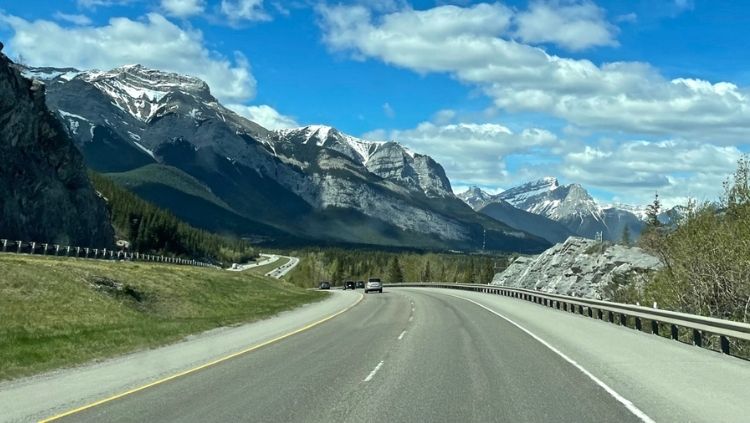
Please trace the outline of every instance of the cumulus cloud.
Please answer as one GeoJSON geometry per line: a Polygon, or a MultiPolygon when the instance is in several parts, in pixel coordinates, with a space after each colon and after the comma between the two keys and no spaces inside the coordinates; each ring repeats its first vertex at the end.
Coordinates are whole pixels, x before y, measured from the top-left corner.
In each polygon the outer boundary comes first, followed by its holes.
{"type": "Polygon", "coordinates": [[[220,11],[231,23],[236,24],[245,21],[267,21],[271,20],[271,16],[264,10],[264,0],[222,0],[220,6],[220,11]]]}
{"type": "Polygon", "coordinates": [[[185,18],[199,14],[203,12],[205,8],[204,0],[161,0],[161,6],[165,13],[171,16],[185,18]]]}
{"type": "Polygon", "coordinates": [[[618,142],[603,140],[593,145],[568,145],[568,151],[560,157],[562,161],[546,170],[568,180],[580,183],[587,187],[609,192],[622,201],[638,204],[647,204],[653,200],[654,193],[658,192],[664,203],[669,206],[685,203],[688,197],[696,198],[700,201],[715,201],[722,189],[722,183],[733,171],[742,153],[736,146],[718,146],[703,142],[673,139],[655,141],[633,140],[618,142]]]}
{"type": "Polygon", "coordinates": [[[53,17],[58,20],[74,24],[75,25],[90,25],[92,22],[90,18],[84,15],[80,14],[68,14],[60,12],[56,12],[53,17]]]}
{"type": "Polygon", "coordinates": [[[530,5],[529,9],[516,15],[514,20],[517,26],[515,35],[524,42],[533,44],[540,43],[552,43],[573,51],[578,51],[597,46],[614,46],[618,44],[615,38],[618,29],[606,20],[604,9],[589,1],[578,3],[560,3],[560,1],[535,1],[530,5]]]}
{"type": "Polygon", "coordinates": [[[532,128],[516,133],[502,125],[491,123],[478,124],[474,123],[440,124],[429,122],[423,122],[413,129],[384,131],[374,131],[363,136],[367,139],[389,139],[397,141],[417,152],[428,154],[442,164],[452,181],[496,186],[509,181],[505,158],[510,155],[523,154],[545,148],[550,148],[559,142],[558,138],[550,132],[542,129],[532,128]]]}
{"type": "Polygon", "coordinates": [[[211,88],[213,94],[221,100],[238,102],[248,100],[255,95],[256,83],[246,58],[239,51],[230,59],[204,47],[202,32],[182,29],[159,14],[152,13],[140,20],[133,20],[126,18],[112,18],[107,25],[96,27],[64,27],[47,20],[28,21],[18,17],[0,14],[0,21],[13,29],[13,35],[8,42],[9,50],[24,57],[29,64],[43,66],[75,67],[81,69],[110,69],[126,64],[138,63],[153,68],[196,76],[206,81],[211,88]]]}
{"type": "Polygon", "coordinates": [[[294,118],[282,114],[270,106],[266,105],[261,105],[251,106],[236,104],[231,104],[226,106],[238,114],[260,125],[269,130],[274,130],[292,128],[301,126],[294,118]]]}
{"type": "Polygon", "coordinates": [[[371,10],[361,6],[327,6],[319,8],[324,41],[332,51],[349,53],[357,59],[373,58],[421,73],[447,73],[464,82],[476,85],[492,98],[497,107],[512,112],[539,112],[551,114],[580,127],[648,134],[722,140],[732,142],[750,135],[750,92],[731,83],[682,78],[668,79],[650,64],[635,62],[617,62],[598,65],[588,60],[567,58],[550,54],[540,48],[512,40],[507,34],[513,12],[501,4],[481,4],[469,7],[441,6],[426,10],[405,9],[376,16],[371,10]]]}

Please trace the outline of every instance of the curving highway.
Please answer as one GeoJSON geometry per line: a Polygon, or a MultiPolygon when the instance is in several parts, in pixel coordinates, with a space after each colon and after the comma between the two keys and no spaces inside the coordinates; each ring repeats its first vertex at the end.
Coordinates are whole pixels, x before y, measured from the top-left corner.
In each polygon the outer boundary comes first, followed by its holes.
{"type": "MultiPolygon", "coordinates": [[[[222,362],[62,417],[59,421],[93,422],[108,421],[138,422],[147,421],[207,422],[211,421],[316,422],[451,422],[466,421],[489,422],[747,422],[750,415],[750,363],[745,361],[575,315],[508,298],[472,292],[403,288],[386,290],[384,294],[368,294],[362,302],[341,315],[289,337],[222,362]]],[[[334,297],[355,299],[361,294],[336,292],[334,297]]]]}

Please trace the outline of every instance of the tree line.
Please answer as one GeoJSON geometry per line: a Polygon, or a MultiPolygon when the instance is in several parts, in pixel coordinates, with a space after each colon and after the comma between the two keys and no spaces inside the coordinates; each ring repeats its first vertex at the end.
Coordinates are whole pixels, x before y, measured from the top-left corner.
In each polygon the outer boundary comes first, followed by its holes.
{"type": "Polygon", "coordinates": [[[662,207],[658,195],[648,209],[647,225],[638,242],[639,246],[660,258],[664,267],[652,275],[645,283],[623,284],[615,293],[614,301],[631,302],[637,301],[649,305],[655,302],[662,308],[706,316],[745,322],[750,322],[750,160],[746,156],[739,160],[736,172],[723,183],[723,193],[719,201],[699,204],[692,200],[686,205],[684,215],[671,225],[662,224],[657,217],[662,207]]]}
{"type": "Polygon", "coordinates": [[[504,256],[472,255],[439,253],[395,252],[334,249],[310,249],[289,253],[301,258],[300,264],[291,272],[288,278],[290,282],[303,287],[312,287],[325,280],[339,285],[348,280],[366,280],[372,277],[380,278],[385,283],[404,282],[444,282],[467,283],[489,283],[495,274],[507,267],[508,258],[504,256]]]}
{"type": "Polygon", "coordinates": [[[94,172],[89,172],[89,176],[95,188],[106,200],[111,216],[111,222],[119,239],[127,240],[132,251],[150,254],[174,256],[221,263],[243,262],[258,255],[248,242],[238,239],[222,236],[195,228],[183,222],[171,213],[142,199],[105,176],[94,172]]]}

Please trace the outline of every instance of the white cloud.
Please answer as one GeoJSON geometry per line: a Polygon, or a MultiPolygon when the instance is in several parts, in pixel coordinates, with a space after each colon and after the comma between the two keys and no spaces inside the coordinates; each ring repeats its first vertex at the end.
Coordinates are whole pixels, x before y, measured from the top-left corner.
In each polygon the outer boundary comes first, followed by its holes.
{"type": "Polygon", "coordinates": [[[138,63],[153,68],[197,76],[208,83],[214,95],[225,101],[246,101],[255,95],[256,83],[247,60],[241,53],[235,51],[235,57],[230,59],[204,47],[202,32],[182,29],[159,14],[151,13],[141,20],[133,20],[126,18],[112,18],[107,25],[98,27],[64,27],[47,20],[27,21],[18,17],[0,14],[0,22],[7,24],[14,32],[8,43],[9,50],[24,57],[29,64],[39,66],[68,66],[83,69],[110,69],[126,64],[138,63]],[[61,42],[66,48],[60,48],[61,42]]]}
{"type": "Polygon", "coordinates": [[[528,10],[517,14],[514,21],[517,26],[515,35],[524,42],[533,44],[540,43],[552,43],[573,51],[578,51],[597,46],[618,46],[615,36],[617,32],[617,28],[606,20],[605,11],[590,1],[585,1],[578,3],[563,3],[559,1],[536,1],[531,4],[528,10]]]}
{"type": "Polygon", "coordinates": [[[68,22],[73,24],[82,26],[86,25],[90,25],[92,22],[90,18],[84,15],[80,14],[68,14],[60,12],[56,12],[53,17],[58,20],[68,22]]]}
{"type": "Polygon", "coordinates": [[[389,118],[394,118],[396,115],[396,113],[392,106],[387,102],[382,105],[383,113],[389,118]]]}
{"type": "Polygon", "coordinates": [[[499,4],[482,4],[469,7],[444,6],[422,11],[408,9],[377,16],[370,10],[361,6],[319,7],[324,40],[331,50],[350,53],[357,59],[373,58],[421,73],[447,73],[464,82],[477,85],[502,109],[513,112],[531,111],[551,114],[579,127],[612,130],[638,134],[655,134],[693,139],[711,139],[732,142],[750,137],[750,92],[731,83],[679,78],[668,80],[649,64],[634,62],[617,62],[598,65],[588,60],[566,58],[549,54],[542,49],[510,40],[507,33],[512,11],[499,4]]]}
{"type": "Polygon", "coordinates": [[[280,114],[279,112],[270,106],[266,105],[251,106],[236,104],[231,104],[226,106],[238,114],[260,125],[269,130],[293,128],[301,126],[292,117],[280,114]]]}
{"type": "Polygon", "coordinates": [[[199,14],[203,12],[205,8],[204,0],[161,0],[161,6],[165,13],[171,16],[185,18],[199,14]]]}
{"type": "Polygon", "coordinates": [[[137,1],[139,0],[77,0],[78,7],[86,8],[107,7],[122,5],[126,5],[137,1]]]}
{"type": "Polygon", "coordinates": [[[415,128],[406,130],[374,131],[364,135],[365,139],[388,139],[397,141],[417,152],[430,155],[442,165],[452,181],[498,186],[510,181],[510,176],[507,171],[505,160],[507,156],[527,153],[541,149],[554,147],[559,141],[555,135],[546,130],[534,128],[515,133],[503,125],[488,123],[481,124],[471,123],[448,124],[442,125],[424,121],[415,128]]]}
{"type": "Polygon", "coordinates": [[[245,21],[267,21],[271,20],[271,16],[264,10],[264,0],[221,0],[220,11],[229,19],[230,23],[236,24],[245,21]]]}
{"type": "Polygon", "coordinates": [[[681,203],[689,196],[704,201],[716,200],[722,188],[722,183],[733,171],[742,153],[738,148],[731,146],[717,146],[705,143],[681,140],[641,141],[637,140],[618,143],[602,142],[594,146],[584,146],[563,156],[563,160],[559,167],[559,175],[587,186],[608,190],[632,203],[645,204],[652,200],[655,190],[670,205],[681,203]]]}

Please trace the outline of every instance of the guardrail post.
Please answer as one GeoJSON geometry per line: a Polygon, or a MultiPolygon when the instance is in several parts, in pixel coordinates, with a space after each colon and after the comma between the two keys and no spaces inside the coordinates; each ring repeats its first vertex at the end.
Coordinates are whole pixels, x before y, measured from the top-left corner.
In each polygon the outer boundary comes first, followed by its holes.
{"type": "Polygon", "coordinates": [[[702,335],[701,331],[697,329],[693,329],[693,343],[695,346],[702,347],[703,342],[702,341],[702,335]]]}
{"type": "Polygon", "coordinates": [[[627,315],[621,313],[619,316],[619,325],[623,326],[627,326],[627,315]]]}
{"type": "Polygon", "coordinates": [[[47,251],[48,245],[47,243],[42,243],[44,244],[41,244],[43,249],[42,251],[42,255],[46,255],[47,251]]]}
{"type": "Polygon", "coordinates": [[[593,309],[591,307],[587,307],[588,311],[588,317],[593,318],[593,309]]]}
{"type": "Polygon", "coordinates": [[[728,338],[725,336],[721,335],[720,338],[720,344],[721,352],[728,355],[730,354],[730,346],[728,338]]]}
{"type": "Polygon", "coordinates": [[[30,254],[34,254],[36,247],[36,242],[31,242],[30,245],[30,254]]]}
{"type": "Polygon", "coordinates": [[[610,323],[614,324],[614,312],[610,311],[608,311],[608,319],[610,323]]]}
{"type": "Polygon", "coordinates": [[[597,319],[599,320],[603,320],[603,311],[601,309],[597,309],[597,319]]]}
{"type": "Polygon", "coordinates": [[[674,324],[673,323],[670,327],[670,331],[671,339],[674,340],[679,340],[679,333],[678,326],[674,324]]]}
{"type": "Polygon", "coordinates": [[[651,320],[651,330],[652,334],[659,335],[660,330],[659,327],[659,322],[655,320],[651,320]]]}
{"type": "Polygon", "coordinates": [[[59,255],[59,251],[61,246],[59,244],[55,244],[55,256],[58,256],[59,255]]]}
{"type": "Polygon", "coordinates": [[[7,239],[2,239],[2,251],[5,252],[7,251],[7,247],[8,241],[7,239]]]}
{"type": "Polygon", "coordinates": [[[584,314],[584,307],[581,305],[577,306],[579,307],[579,314],[582,315],[584,314]]]}
{"type": "Polygon", "coordinates": [[[19,255],[22,251],[23,241],[19,240],[18,242],[17,240],[17,252],[19,255]]]}
{"type": "Polygon", "coordinates": [[[635,320],[635,326],[636,330],[641,331],[642,329],[642,322],[640,317],[636,317],[635,320]]]}

